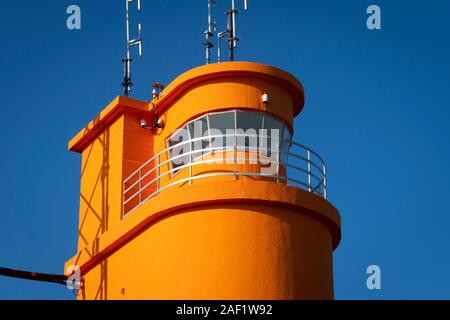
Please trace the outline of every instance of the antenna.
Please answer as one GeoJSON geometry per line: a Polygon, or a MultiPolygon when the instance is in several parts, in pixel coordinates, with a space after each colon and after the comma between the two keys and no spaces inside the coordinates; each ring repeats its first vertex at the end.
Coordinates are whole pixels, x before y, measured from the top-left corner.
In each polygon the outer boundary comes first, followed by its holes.
{"type": "Polygon", "coordinates": [[[216,0],[208,0],[208,27],[206,31],[204,32],[205,38],[204,47],[205,45],[206,57],[206,64],[208,64],[211,62],[210,53],[210,49],[214,47],[212,40],[213,38],[213,33],[215,30],[215,22],[213,19],[213,9],[215,5],[216,0]]]}
{"type": "MultiPolygon", "coordinates": [[[[228,20],[227,25],[227,29],[224,31],[218,33],[218,62],[222,61],[221,60],[221,39],[228,35],[229,59],[230,61],[234,61],[235,56],[234,55],[234,51],[237,46],[237,42],[240,39],[237,37],[236,24],[236,14],[240,13],[236,8],[236,0],[231,0],[231,9],[226,11],[227,16],[228,20]]],[[[243,0],[244,10],[248,10],[248,0],[243,0]]]]}
{"type": "Polygon", "coordinates": [[[124,80],[123,84],[124,90],[124,95],[128,97],[133,85],[131,79],[131,61],[132,63],[131,54],[131,49],[134,45],[139,47],[139,56],[142,57],[142,24],[138,22],[138,38],[131,39],[130,32],[130,18],[129,7],[130,3],[136,1],[137,3],[137,7],[139,14],[141,11],[141,4],[140,0],[125,0],[126,4],[126,16],[127,50],[127,54],[126,58],[122,60],[124,67],[124,80]]]}

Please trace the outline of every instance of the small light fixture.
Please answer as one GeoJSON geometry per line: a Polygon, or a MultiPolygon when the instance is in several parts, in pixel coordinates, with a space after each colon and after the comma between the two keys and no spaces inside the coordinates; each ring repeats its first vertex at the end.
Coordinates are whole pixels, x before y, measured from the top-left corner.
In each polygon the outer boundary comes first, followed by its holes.
{"type": "Polygon", "coordinates": [[[146,120],[141,118],[140,123],[141,128],[149,130],[157,129],[165,127],[164,126],[163,121],[160,119],[156,119],[155,123],[154,124],[150,126],[148,125],[146,120]]]}
{"type": "Polygon", "coordinates": [[[152,102],[150,102],[152,106],[152,109],[154,113],[155,121],[153,125],[149,126],[146,120],[141,118],[140,123],[141,128],[150,130],[164,128],[164,122],[159,118],[157,113],[155,104],[152,102]]]}
{"type": "Polygon", "coordinates": [[[147,129],[148,127],[147,121],[145,119],[141,119],[140,122],[140,123],[141,128],[147,129]]]}
{"type": "Polygon", "coordinates": [[[265,92],[262,96],[262,103],[267,104],[269,103],[269,95],[266,93],[265,92]]]}

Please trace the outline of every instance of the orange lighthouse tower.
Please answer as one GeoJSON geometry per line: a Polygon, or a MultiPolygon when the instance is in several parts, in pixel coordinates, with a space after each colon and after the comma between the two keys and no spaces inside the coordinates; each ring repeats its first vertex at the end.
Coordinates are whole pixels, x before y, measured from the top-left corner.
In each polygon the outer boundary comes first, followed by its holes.
{"type": "Polygon", "coordinates": [[[310,149],[293,141],[293,119],[301,112],[304,102],[304,93],[300,82],[291,75],[275,67],[247,62],[226,62],[198,67],[179,76],[149,103],[119,96],[69,142],[69,150],[82,153],[78,253],[65,264],[79,266],[84,282],[80,297],[84,299],[333,299],[332,253],[340,241],[340,215],[326,198],[326,169],[322,158],[310,149]]]}
{"type": "MultiPolygon", "coordinates": [[[[211,14],[214,0],[209,0],[209,26],[205,34],[207,64],[193,69],[181,75],[166,87],[155,83],[152,101],[139,101],[127,97],[132,85],[130,47],[137,45],[141,48],[143,39],[128,40],[128,53],[124,63],[124,80],[125,96],[118,96],[69,142],[69,150],[82,154],[78,238],[78,251],[66,264],[67,273],[76,265],[81,272],[83,282],[78,299],[259,299],[333,299],[333,252],[340,242],[341,235],[339,211],[327,200],[327,180],[325,163],[319,155],[308,147],[293,141],[295,117],[299,115],[304,105],[304,91],[300,82],[291,74],[271,66],[248,62],[233,62],[237,39],[235,25],[237,12],[234,0],[228,14],[228,29],[218,34],[218,46],[222,37],[228,36],[229,62],[210,64],[214,24],[211,14]]],[[[127,28],[129,33],[128,6],[131,0],[126,0],[127,28]]]]}

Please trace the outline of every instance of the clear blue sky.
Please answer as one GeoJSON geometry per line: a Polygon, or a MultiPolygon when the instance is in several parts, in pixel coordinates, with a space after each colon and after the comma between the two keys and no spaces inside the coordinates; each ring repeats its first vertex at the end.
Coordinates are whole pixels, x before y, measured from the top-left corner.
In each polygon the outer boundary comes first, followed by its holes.
{"type": "MultiPolygon", "coordinates": [[[[450,190],[450,133],[449,126],[450,44],[448,14],[450,7],[449,1],[376,0],[372,2],[360,0],[280,1],[250,0],[250,10],[237,18],[241,40],[236,54],[238,59],[272,64],[291,72],[303,82],[306,92],[306,107],[296,122],[296,139],[316,149],[328,163],[330,200],[341,212],[343,222],[342,241],[334,256],[336,298],[378,299],[383,298],[450,298],[450,212],[447,202],[450,190]],[[366,7],[376,3],[382,8],[382,31],[369,31],[366,27],[366,7]],[[366,287],[366,266],[378,264],[382,270],[382,291],[369,291],[366,287]]],[[[26,1],[2,3],[0,14],[0,151],[0,176],[2,180],[0,188],[0,266],[62,274],[64,261],[76,253],[79,196],[80,155],[67,152],[67,141],[117,95],[121,93],[122,69],[121,60],[124,54],[123,1],[72,1],[26,1]],[[66,27],[66,7],[71,4],[80,5],[82,12],[82,31],[69,31],[66,27]]],[[[202,36],[206,23],[206,1],[171,1],[143,0],[144,57],[134,62],[135,98],[148,99],[151,93],[150,84],[155,81],[168,83],[181,73],[204,62],[202,36]]],[[[63,286],[0,278],[0,298],[72,299],[73,295],[63,286]]],[[[222,27],[226,1],[218,0],[222,27]]]]}

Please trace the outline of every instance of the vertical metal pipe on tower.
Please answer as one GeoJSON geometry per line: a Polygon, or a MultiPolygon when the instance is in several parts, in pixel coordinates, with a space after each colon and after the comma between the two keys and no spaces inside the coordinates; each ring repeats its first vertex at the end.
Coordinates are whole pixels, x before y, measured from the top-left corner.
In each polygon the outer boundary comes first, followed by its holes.
{"type": "Polygon", "coordinates": [[[205,42],[204,42],[206,54],[206,64],[208,64],[211,62],[210,49],[214,47],[212,40],[215,22],[213,20],[213,8],[215,4],[215,0],[208,0],[208,27],[206,31],[204,32],[205,36],[205,42]]]}
{"type": "MultiPolygon", "coordinates": [[[[240,12],[236,9],[236,0],[231,0],[231,9],[226,11],[227,19],[227,29],[224,31],[218,33],[218,49],[217,54],[218,58],[218,62],[221,62],[221,39],[228,35],[229,60],[230,61],[235,61],[235,53],[234,51],[237,46],[237,42],[239,39],[237,35],[236,26],[236,14],[240,12]]],[[[248,1],[244,0],[244,10],[248,10],[248,1]]],[[[209,57],[209,50],[207,47],[207,64],[211,63],[210,62],[209,57]]],[[[208,43],[208,39],[205,43],[206,47],[208,43]]],[[[205,33],[208,37],[208,33],[206,30],[205,33]]],[[[207,4],[210,5],[210,0],[207,4]]]]}
{"type": "MultiPolygon", "coordinates": [[[[127,49],[126,58],[122,60],[124,67],[124,82],[123,80],[124,94],[125,96],[129,96],[133,85],[131,78],[131,61],[132,63],[131,54],[131,47],[135,46],[139,46],[139,56],[142,56],[142,26],[140,22],[138,25],[138,32],[139,36],[135,39],[131,39],[130,32],[130,19],[129,4],[135,0],[129,0],[125,0],[126,20],[126,31],[127,49]]],[[[136,0],[138,12],[141,12],[141,7],[140,0],[136,0]]]]}
{"type": "Polygon", "coordinates": [[[131,90],[132,85],[131,78],[131,66],[130,49],[129,45],[130,39],[130,31],[129,10],[129,2],[130,1],[126,0],[126,29],[127,49],[127,53],[126,57],[123,61],[124,65],[124,80],[123,84],[124,88],[124,96],[128,96],[131,90]]]}

